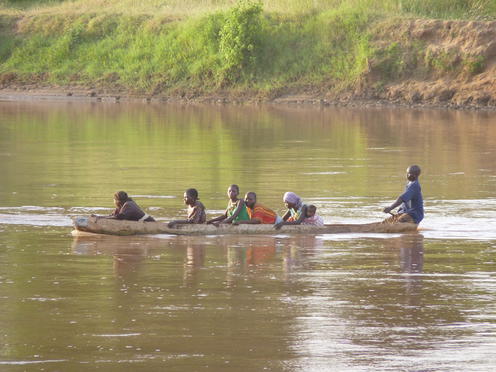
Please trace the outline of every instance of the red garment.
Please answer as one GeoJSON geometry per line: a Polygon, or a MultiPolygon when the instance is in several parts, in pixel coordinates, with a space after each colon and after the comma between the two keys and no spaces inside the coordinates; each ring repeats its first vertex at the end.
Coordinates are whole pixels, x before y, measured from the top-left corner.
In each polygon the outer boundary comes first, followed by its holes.
{"type": "Polygon", "coordinates": [[[275,212],[271,209],[267,208],[260,204],[255,204],[254,209],[248,208],[247,209],[251,220],[258,220],[263,224],[274,224],[276,220],[277,216],[275,212]]]}

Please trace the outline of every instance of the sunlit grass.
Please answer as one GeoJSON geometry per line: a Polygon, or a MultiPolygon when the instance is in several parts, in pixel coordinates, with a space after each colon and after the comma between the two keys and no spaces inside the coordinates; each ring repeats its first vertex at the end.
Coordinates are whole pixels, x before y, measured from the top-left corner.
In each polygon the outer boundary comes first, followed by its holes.
{"type": "MultiPolygon", "coordinates": [[[[370,57],[378,56],[371,44],[376,24],[392,18],[420,16],[446,18],[495,16],[496,0],[262,0],[262,10],[251,15],[247,13],[237,18],[235,14],[241,3],[233,0],[132,0],[16,1],[0,0],[0,74],[15,74],[15,79],[29,81],[34,79],[47,83],[116,86],[156,93],[170,91],[205,91],[228,88],[232,90],[253,89],[267,94],[280,88],[324,84],[336,89],[349,86],[358,81],[367,69],[370,57]],[[255,28],[246,26],[256,24],[255,28]]],[[[399,76],[402,72],[398,63],[402,50],[398,48],[389,48],[380,56],[386,69],[385,76],[399,76]]],[[[256,6],[256,2],[245,2],[249,6],[256,6]]]]}
{"type": "MultiPolygon", "coordinates": [[[[45,14],[66,14],[103,13],[137,15],[165,15],[179,17],[197,16],[227,10],[236,4],[236,0],[75,0],[71,1],[57,0],[0,0],[0,11],[5,12],[12,8],[23,9],[28,15],[45,14]]],[[[312,12],[321,12],[331,10],[343,5],[359,8],[366,8],[389,14],[419,16],[439,18],[458,18],[491,17],[496,16],[496,1],[492,0],[261,0],[264,10],[269,13],[292,14],[302,14],[312,12]]]]}

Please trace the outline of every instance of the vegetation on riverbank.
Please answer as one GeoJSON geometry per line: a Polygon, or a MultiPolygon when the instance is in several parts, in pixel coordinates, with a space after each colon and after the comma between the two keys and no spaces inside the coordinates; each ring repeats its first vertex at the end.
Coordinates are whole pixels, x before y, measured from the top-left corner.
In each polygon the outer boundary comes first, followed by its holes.
{"type": "Polygon", "coordinates": [[[496,2],[492,0],[333,0],[278,0],[259,2],[251,1],[207,0],[203,1],[181,0],[135,2],[130,0],[79,0],[68,2],[60,0],[4,0],[0,5],[0,85],[4,87],[19,84],[78,86],[125,90],[147,94],[175,94],[192,96],[221,91],[242,94],[247,92],[273,98],[286,92],[363,90],[364,84],[379,91],[390,82],[413,75],[423,77],[462,73],[471,76],[484,72],[488,64],[487,55],[468,52],[464,54],[443,50],[433,52],[427,48],[425,40],[409,40],[394,32],[396,28],[412,17],[424,18],[492,20],[496,15],[496,2]]]}

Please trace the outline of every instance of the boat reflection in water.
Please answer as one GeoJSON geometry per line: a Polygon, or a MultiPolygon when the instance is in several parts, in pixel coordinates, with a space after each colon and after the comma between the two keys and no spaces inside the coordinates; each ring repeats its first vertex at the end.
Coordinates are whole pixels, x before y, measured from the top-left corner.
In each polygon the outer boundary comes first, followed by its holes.
{"type": "Polygon", "coordinates": [[[79,237],[74,239],[72,245],[72,250],[74,254],[85,255],[111,255],[113,258],[113,269],[116,276],[121,277],[129,277],[136,274],[147,258],[150,257],[153,244],[145,239],[138,239],[132,238],[125,239],[115,236],[97,236],[93,237],[79,237]]]}
{"type": "MultiPolygon", "coordinates": [[[[332,246],[326,248],[324,240],[314,235],[299,235],[279,237],[269,236],[220,236],[215,237],[177,236],[158,239],[144,236],[130,236],[126,237],[102,235],[75,237],[72,244],[72,253],[82,255],[101,255],[113,257],[113,268],[115,276],[128,277],[137,273],[142,266],[155,259],[164,259],[172,265],[182,263],[184,285],[192,286],[197,282],[199,271],[206,267],[215,268],[224,267],[228,286],[233,278],[245,274],[251,275],[266,265],[283,267],[279,271],[282,280],[289,280],[293,272],[312,268],[322,254],[334,250],[332,246]]],[[[401,273],[413,274],[423,272],[423,234],[406,234],[399,237],[384,239],[384,246],[391,250],[390,260],[398,262],[401,273]]]]}

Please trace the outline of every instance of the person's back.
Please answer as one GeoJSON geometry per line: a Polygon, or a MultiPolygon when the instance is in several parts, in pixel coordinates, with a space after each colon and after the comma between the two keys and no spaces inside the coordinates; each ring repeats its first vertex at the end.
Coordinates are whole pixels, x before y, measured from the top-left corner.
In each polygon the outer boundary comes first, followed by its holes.
{"type": "Polygon", "coordinates": [[[272,210],[258,203],[256,203],[253,208],[254,209],[249,210],[250,217],[252,220],[257,219],[262,224],[272,224],[276,223],[277,218],[277,214],[272,210]]]}
{"type": "Polygon", "coordinates": [[[141,209],[136,203],[133,199],[129,198],[122,206],[121,208],[116,208],[113,215],[117,219],[123,220],[140,221],[151,222],[155,221],[154,219],[143,211],[141,209]]]}
{"type": "Polygon", "coordinates": [[[188,215],[187,220],[191,222],[192,223],[198,224],[202,224],[206,222],[206,213],[204,205],[198,200],[196,200],[192,206],[188,206],[188,215]]]}
{"type": "Polygon", "coordinates": [[[424,219],[423,199],[420,184],[418,180],[408,182],[404,193],[400,196],[403,201],[398,211],[399,214],[408,213],[406,214],[410,215],[416,224],[420,223],[424,219]]]}

